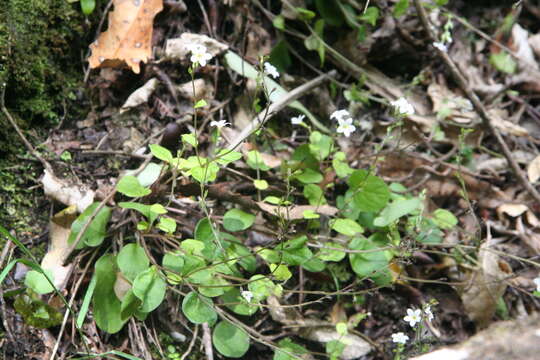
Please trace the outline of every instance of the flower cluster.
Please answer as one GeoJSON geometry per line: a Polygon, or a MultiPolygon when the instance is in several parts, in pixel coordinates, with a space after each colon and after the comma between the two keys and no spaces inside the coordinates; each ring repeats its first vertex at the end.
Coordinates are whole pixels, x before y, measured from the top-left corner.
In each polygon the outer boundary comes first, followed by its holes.
{"type": "Polygon", "coordinates": [[[278,71],[277,70],[273,65],[268,62],[265,62],[264,65],[264,73],[273,77],[273,78],[277,78],[280,76],[278,71]]]}
{"type": "Polygon", "coordinates": [[[300,125],[302,124],[305,117],[305,115],[298,115],[300,116],[292,117],[291,120],[291,124],[294,125],[300,125]]]}
{"type": "Polygon", "coordinates": [[[356,127],[352,124],[353,120],[350,114],[347,110],[341,109],[343,110],[338,110],[333,112],[329,118],[334,119],[338,122],[337,133],[343,133],[347,137],[349,137],[351,133],[355,131],[356,127]]]}
{"type": "Polygon", "coordinates": [[[227,120],[222,119],[218,121],[213,120],[210,122],[210,126],[217,127],[219,129],[231,124],[226,121],[227,120]]]}
{"type": "Polygon", "coordinates": [[[251,301],[253,297],[253,293],[250,291],[243,291],[242,290],[241,295],[248,303],[251,302],[251,301]]]}
{"type": "Polygon", "coordinates": [[[405,344],[409,339],[409,337],[402,332],[398,332],[391,335],[392,339],[393,342],[396,343],[401,344],[405,344]]]}
{"type": "Polygon", "coordinates": [[[425,305],[423,311],[419,309],[407,309],[407,314],[404,318],[404,321],[408,322],[410,326],[414,328],[416,324],[421,322],[424,318],[428,320],[428,321],[432,321],[434,318],[431,308],[432,307],[428,304],[429,305],[425,305]]]}
{"type": "Polygon", "coordinates": [[[189,44],[187,47],[191,53],[191,56],[190,61],[194,64],[198,64],[201,66],[206,66],[208,60],[209,61],[213,56],[209,53],[208,53],[207,49],[204,45],[193,43],[194,44],[189,44]]]}
{"type": "Polygon", "coordinates": [[[413,115],[415,112],[414,107],[404,98],[402,97],[390,103],[393,108],[398,115],[403,116],[413,115]]]}

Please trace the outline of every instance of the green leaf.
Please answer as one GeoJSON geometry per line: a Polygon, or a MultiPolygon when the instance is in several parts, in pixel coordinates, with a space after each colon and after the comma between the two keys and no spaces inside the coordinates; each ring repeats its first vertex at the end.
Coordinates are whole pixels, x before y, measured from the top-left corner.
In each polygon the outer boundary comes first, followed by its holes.
{"type": "Polygon", "coordinates": [[[85,15],[89,15],[94,11],[96,4],[95,0],[80,0],[81,9],[82,11],[85,15]]]}
{"type": "Polygon", "coordinates": [[[286,72],[288,68],[292,65],[292,60],[289,51],[287,42],[281,39],[274,47],[271,52],[269,56],[268,61],[276,67],[279,72],[286,72]]]}
{"type": "Polygon", "coordinates": [[[181,137],[183,142],[188,144],[194,147],[197,147],[198,143],[197,140],[193,134],[183,134],[181,137]]]}
{"type": "Polygon", "coordinates": [[[166,287],[166,283],[160,276],[156,267],[153,266],[138,274],[133,283],[132,289],[135,296],[137,296],[142,302],[140,311],[147,313],[150,312],[159,306],[165,297],[166,287]]]}
{"type": "Polygon", "coordinates": [[[94,274],[96,277],[96,288],[92,299],[93,309],[93,317],[98,327],[102,330],[108,333],[115,333],[121,330],[127,319],[121,319],[121,303],[114,293],[114,285],[116,281],[116,259],[114,255],[110,254],[105,254],[96,262],[94,274]]]}
{"type": "Polygon", "coordinates": [[[273,360],[297,360],[298,358],[302,358],[302,355],[307,354],[308,350],[302,346],[295,343],[289,338],[285,338],[278,342],[279,349],[275,349],[275,354],[274,352],[273,360]],[[289,355],[288,353],[292,354],[293,356],[289,355]]]}
{"type": "Polygon", "coordinates": [[[201,161],[202,165],[193,167],[190,171],[191,176],[200,183],[206,183],[215,181],[217,177],[219,170],[219,166],[214,162],[208,162],[208,160],[202,157],[201,161]]]}
{"type": "Polygon", "coordinates": [[[152,154],[153,155],[157,158],[170,164],[173,160],[173,156],[171,152],[166,148],[160,145],[156,144],[150,144],[149,147],[152,154]]]}
{"type": "Polygon", "coordinates": [[[214,345],[218,352],[227,357],[234,358],[241,358],[247,351],[249,349],[250,343],[248,334],[242,329],[226,321],[220,321],[214,329],[212,339],[214,345]]]}
{"type": "MultiPolygon", "coordinates": [[[[384,253],[388,250],[382,250],[378,251],[373,251],[361,253],[350,253],[349,256],[351,266],[354,272],[361,278],[388,273],[388,268],[389,260],[387,254],[384,253]]],[[[359,237],[354,239],[349,245],[350,250],[373,250],[379,248],[379,245],[370,240],[363,237],[359,237]]]]}
{"type": "Polygon", "coordinates": [[[495,54],[495,53],[490,56],[490,63],[498,70],[505,73],[510,74],[515,73],[517,67],[516,63],[508,52],[501,51],[500,53],[495,54]]]}
{"type": "Polygon", "coordinates": [[[306,219],[316,219],[320,218],[320,215],[313,210],[304,210],[302,213],[303,218],[306,219]]]}
{"type": "Polygon", "coordinates": [[[118,267],[124,276],[131,282],[136,278],[138,274],[148,269],[150,262],[143,248],[139,245],[135,243],[131,243],[124,246],[120,251],[117,256],[117,263],[118,267]]]}
{"type": "Polygon", "coordinates": [[[345,19],[343,14],[340,9],[340,7],[336,4],[336,0],[316,0],[315,4],[319,14],[327,23],[333,26],[339,26],[343,25],[345,19]]]}
{"type": "Polygon", "coordinates": [[[201,99],[197,101],[194,106],[194,109],[200,108],[208,105],[206,101],[203,99],[201,99]]]}
{"type": "Polygon", "coordinates": [[[174,219],[167,217],[161,217],[157,226],[159,229],[169,234],[173,234],[176,230],[176,222],[174,219]]]}
{"type": "Polygon", "coordinates": [[[390,192],[387,185],[383,180],[376,176],[369,174],[369,172],[365,170],[356,170],[350,177],[348,182],[350,187],[355,193],[353,197],[354,203],[357,208],[362,211],[373,212],[377,212],[386,206],[390,197],[390,192]]]}
{"type": "Polygon", "coordinates": [[[270,167],[265,164],[260,153],[256,150],[253,150],[248,152],[246,162],[252,169],[266,171],[270,169],[270,167]]]}
{"type": "Polygon", "coordinates": [[[307,200],[308,199],[310,205],[317,206],[321,205],[326,204],[326,200],[324,197],[322,189],[318,186],[314,184],[309,184],[305,186],[304,187],[303,193],[307,200]]]}
{"type": "Polygon", "coordinates": [[[422,204],[420,198],[413,198],[411,199],[400,199],[389,204],[379,215],[374,221],[375,226],[383,227],[389,225],[403,216],[411,213],[419,208],[422,204]]]}
{"type": "Polygon", "coordinates": [[[305,21],[309,21],[313,19],[316,15],[316,13],[310,10],[300,7],[296,7],[295,10],[297,11],[298,17],[301,20],[305,21]]]}
{"type": "Polygon", "coordinates": [[[204,296],[198,294],[192,291],[184,297],[182,304],[182,311],[189,321],[195,324],[210,323],[214,323],[217,319],[217,314],[213,308],[213,304],[212,300],[204,296]]]}
{"type": "Polygon", "coordinates": [[[226,149],[222,149],[218,151],[216,156],[216,160],[219,164],[226,165],[230,163],[241,159],[242,158],[242,154],[240,152],[228,150],[226,149]]]}
{"type": "Polygon", "coordinates": [[[128,175],[121,178],[117,185],[117,191],[129,197],[140,197],[145,196],[151,193],[151,190],[140,185],[139,181],[135,176],[128,175]]]}
{"type": "Polygon", "coordinates": [[[231,209],[224,214],[223,221],[223,225],[226,230],[233,232],[238,231],[242,231],[247,229],[253,225],[255,219],[255,215],[250,214],[243,211],[239,209],[231,209]]]}
{"type": "Polygon", "coordinates": [[[197,223],[194,234],[195,239],[204,242],[202,243],[211,242],[215,240],[216,240],[212,226],[209,219],[207,218],[203,218],[197,223]]]}
{"type": "Polygon", "coordinates": [[[315,34],[312,34],[304,40],[304,44],[307,50],[317,50],[320,60],[321,66],[324,66],[325,54],[326,49],[325,45],[321,39],[323,39],[324,33],[325,21],[322,19],[318,19],[315,24],[314,29],[315,34]]]}
{"type": "Polygon", "coordinates": [[[272,274],[276,279],[281,281],[285,281],[291,278],[292,274],[287,266],[283,264],[269,264],[269,267],[272,274]]]}
{"type": "MultiPolygon", "coordinates": [[[[93,247],[98,246],[102,243],[106,235],[106,227],[113,211],[105,205],[97,214],[88,227],[82,237],[80,242],[77,247],[77,249],[83,248],[84,245],[93,247]]],[[[89,221],[91,216],[99,205],[99,202],[95,202],[83,211],[71,225],[71,231],[68,240],[69,244],[73,243],[84,226],[89,221]]]]}
{"type": "Polygon", "coordinates": [[[409,0],[399,0],[399,1],[394,7],[393,13],[394,17],[398,18],[405,14],[407,10],[409,7],[409,0]]]}
{"type": "Polygon", "coordinates": [[[126,209],[130,209],[135,210],[139,212],[147,218],[150,223],[153,223],[154,221],[159,215],[167,213],[167,211],[161,204],[157,204],[149,205],[133,202],[119,202],[119,206],[126,209]]]}
{"type": "Polygon", "coordinates": [[[253,298],[254,302],[260,302],[264,300],[268,297],[273,294],[276,286],[270,279],[263,275],[258,274],[251,277],[248,284],[248,288],[253,294],[253,298]]]}
{"type": "MultiPolygon", "coordinates": [[[[32,270],[27,272],[24,283],[25,285],[34,291],[39,294],[46,294],[51,293],[54,289],[50,282],[46,279],[44,274],[34,270],[32,270]]],[[[43,270],[47,275],[51,281],[55,281],[54,280],[53,274],[51,270],[43,270]]]]}
{"type": "Polygon", "coordinates": [[[318,161],[322,161],[326,159],[329,155],[333,147],[333,142],[332,138],[317,131],[313,131],[310,136],[310,142],[309,146],[310,150],[313,155],[318,161]]]}
{"type": "Polygon", "coordinates": [[[146,166],[142,172],[137,175],[137,177],[142,187],[147,187],[153,184],[159,177],[161,173],[163,167],[162,165],[151,162],[146,166]]]}
{"type": "Polygon", "coordinates": [[[275,17],[273,21],[273,26],[278,29],[283,31],[284,29],[285,31],[285,18],[281,15],[279,15],[275,17]]]}
{"type": "Polygon", "coordinates": [[[363,233],[364,229],[355,221],[351,219],[346,218],[344,219],[336,219],[332,222],[332,226],[331,228],[341,234],[348,236],[354,236],[359,233],[363,233]]]}
{"type": "Polygon", "coordinates": [[[344,152],[339,152],[335,153],[332,161],[332,165],[335,171],[337,176],[340,178],[344,178],[352,174],[354,171],[348,164],[346,161],[346,156],[344,152]]]}
{"type": "Polygon", "coordinates": [[[359,15],[359,19],[368,23],[372,26],[375,26],[377,21],[379,17],[379,9],[376,7],[371,6],[366,9],[365,13],[360,16],[359,15]]]}
{"type": "Polygon", "coordinates": [[[269,186],[268,182],[265,180],[254,180],[254,185],[257,189],[262,190],[266,190],[269,186]]]}
{"type": "Polygon", "coordinates": [[[437,225],[439,228],[444,229],[451,229],[458,224],[458,220],[452,213],[447,210],[443,209],[438,209],[433,212],[433,220],[437,225]]]}
{"type": "Polygon", "coordinates": [[[304,169],[300,174],[295,176],[297,180],[305,184],[316,183],[320,183],[323,179],[323,175],[320,173],[316,171],[309,168],[308,169],[304,169]]]}
{"type": "Polygon", "coordinates": [[[323,243],[326,248],[321,249],[317,255],[317,257],[323,261],[327,261],[338,262],[342,260],[346,255],[344,248],[341,244],[334,242],[323,243]],[[344,249],[342,250],[335,250],[333,249],[344,249]]]}

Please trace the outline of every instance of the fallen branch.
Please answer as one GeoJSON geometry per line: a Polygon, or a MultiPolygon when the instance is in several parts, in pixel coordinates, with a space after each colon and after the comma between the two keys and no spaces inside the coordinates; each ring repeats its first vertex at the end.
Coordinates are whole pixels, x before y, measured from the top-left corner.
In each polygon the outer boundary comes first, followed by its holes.
{"type": "MultiPolygon", "coordinates": [[[[494,125],[485,107],[475,93],[468,84],[467,80],[463,76],[458,69],[456,65],[447,53],[437,48],[434,48],[438,55],[443,61],[448,68],[452,76],[466,96],[472,103],[475,110],[482,120],[483,124],[495,138],[514,173],[520,182],[531,196],[540,204],[540,194],[531,184],[513,157],[512,153],[499,131],[494,125]]],[[[426,13],[419,0],[414,0],[416,9],[423,27],[427,34],[429,39],[432,44],[438,41],[431,29],[426,13]]]]}

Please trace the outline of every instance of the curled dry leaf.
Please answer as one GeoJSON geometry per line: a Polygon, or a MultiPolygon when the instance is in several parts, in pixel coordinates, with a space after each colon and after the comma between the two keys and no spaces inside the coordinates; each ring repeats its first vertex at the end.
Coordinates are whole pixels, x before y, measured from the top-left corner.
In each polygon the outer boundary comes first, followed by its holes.
{"type": "Polygon", "coordinates": [[[149,98],[153,93],[156,89],[159,83],[159,82],[156,78],[152,78],[146,82],[143,86],[134,91],[127,99],[120,109],[120,114],[130,109],[138,106],[142,104],[147,102],[149,98]]]}
{"type": "Polygon", "coordinates": [[[500,217],[502,217],[502,214],[506,214],[512,217],[517,217],[521,215],[528,210],[527,206],[523,204],[513,204],[508,203],[500,205],[497,209],[497,211],[500,217]]]}
{"type": "Polygon", "coordinates": [[[498,300],[504,293],[507,286],[504,280],[508,278],[512,271],[510,267],[497,253],[493,251],[492,240],[486,240],[482,245],[479,252],[479,257],[478,268],[470,274],[467,284],[461,291],[461,297],[466,311],[468,315],[476,324],[480,328],[486,327],[491,321],[495,312],[498,300]]]}
{"type": "Polygon", "coordinates": [[[196,44],[205,46],[208,53],[215,57],[228,49],[228,45],[222,43],[205,35],[190,33],[183,33],[180,38],[167,39],[165,49],[165,56],[169,58],[182,60],[186,58],[190,52],[189,45],[196,44]]]}
{"type": "Polygon", "coordinates": [[[58,178],[47,170],[45,170],[44,175],[41,181],[43,185],[45,195],[50,197],[62,203],[67,206],[71,206],[73,205],[77,207],[77,211],[81,213],[89,206],[93,203],[95,194],[94,191],[87,189],[81,185],[69,184],[64,180],[58,178]]]}
{"type": "Polygon", "coordinates": [[[540,155],[535,158],[535,159],[531,161],[527,168],[527,172],[530,183],[534,183],[540,179],[540,155]]]}
{"type": "Polygon", "coordinates": [[[152,44],[153,22],[155,15],[163,9],[163,0],[114,0],[114,9],[109,15],[109,26],[107,31],[103,32],[95,42],[90,45],[92,52],[89,61],[91,68],[104,67],[118,67],[126,64],[136,73],[140,73],[140,66],[141,62],[147,62],[152,54],[152,44]]]}
{"type": "Polygon", "coordinates": [[[315,206],[309,205],[278,206],[269,204],[261,201],[262,202],[256,202],[260,209],[272,215],[285,218],[289,220],[295,220],[304,219],[304,211],[312,211],[316,213],[324,215],[331,216],[335,215],[338,211],[338,209],[332,206],[328,205],[315,206]]]}

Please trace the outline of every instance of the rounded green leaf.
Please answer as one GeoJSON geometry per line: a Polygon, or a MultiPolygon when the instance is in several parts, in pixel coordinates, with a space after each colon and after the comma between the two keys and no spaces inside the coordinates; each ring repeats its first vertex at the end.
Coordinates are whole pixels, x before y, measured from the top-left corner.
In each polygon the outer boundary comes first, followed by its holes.
{"type": "Polygon", "coordinates": [[[375,218],[374,223],[375,226],[383,227],[388,225],[392,223],[402,217],[418,209],[422,204],[420,198],[414,198],[410,199],[401,199],[393,202],[385,208],[383,210],[377,218],[375,218]]]}
{"type": "Polygon", "coordinates": [[[255,219],[254,215],[247,213],[239,209],[231,209],[225,213],[223,220],[223,225],[225,229],[232,232],[245,230],[253,225],[255,219]]]}
{"type": "Polygon", "coordinates": [[[226,321],[222,321],[215,327],[212,338],[213,342],[216,349],[224,356],[232,358],[240,358],[246,353],[250,346],[248,334],[242,329],[226,321]]]}
{"type": "MultiPolygon", "coordinates": [[[[25,285],[34,291],[39,294],[46,294],[54,291],[54,287],[49,283],[44,274],[34,270],[32,270],[27,272],[24,283],[25,285]]],[[[45,270],[45,272],[51,281],[54,281],[52,270],[45,270]]]]}
{"type": "Polygon", "coordinates": [[[117,256],[117,263],[119,268],[124,275],[128,280],[132,281],[136,278],[138,274],[145,270],[149,267],[149,260],[143,248],[139,245],[135,243],[131,243],[124,246],[120,251],[117,256]]]}
{"type": "Polygon", "coordinates": [[[320,183],[323,179],[323,175],[320,173],[314,170],[307,168],[309,169],[306,169],[300,174],[296,176],[296,179],[305,184],[316,183],[320,183]]]}
{"type": "Polygon", "coordinates": [[[240,292],[237,288],[233,288],[225,293],[220,297],[224,304],[231,310],[237,314],[249,316],[253,314],[258,311],[259,307],[260,306],[256,305],[246,304],[240,293],[240,292]]]}
{"type": "Polygon", "coordinates": [[[158,307],[164,299],[166,290],[166,283],[159,274],[156,267],[152,266],[143,272],[137,275],[133,283],[133,292],[142,302],[140,311],[147,313],[158,307]]]}
{"type": "Polygon", "coordinates": [[[151,193],[151,190],[142,186],[137,178],[133,176],[129,175],[121,178],[117,185],[117,191],[129,197],[140,197],[145,196],[151,193]]]}
{"type": "Polygon", "coordinates": [[[217,320],[217,314],[211,305],[213,304],[212,300],[204,296],[200,295],[195,292],[191,292],[183,299],[182,306],[182,311],[189,321],[195,324],[211,323],[217,320]]]}
{"type": "Polygon", "coordinates": [[[358,233],[361,233],[365,230],[357,222],[351,219],[346,218],[344,219],[335,219],[332,224],[332,229],[336,231],[341,234],[348,236],[354,236],[358,233]]]}
{"type": "Polygon", "coordinates": [[[376,212],[385,207],[389,200],[390,196],[390,192],[385,182],[377,176],[371,175],[365,170],[357,170],[349,177],[349,185],[352,190],[354,190],[354,204],[360,211],[376,212]]]}
{"type": "Polygon", "coordinates": [[[451,229],[458,224],[458,220],[452,213],[447,210],[443,209],[438,209],[434,211],[433,215],[433,219],[439,228],[444,229],[451,229]]]}

